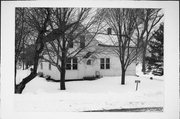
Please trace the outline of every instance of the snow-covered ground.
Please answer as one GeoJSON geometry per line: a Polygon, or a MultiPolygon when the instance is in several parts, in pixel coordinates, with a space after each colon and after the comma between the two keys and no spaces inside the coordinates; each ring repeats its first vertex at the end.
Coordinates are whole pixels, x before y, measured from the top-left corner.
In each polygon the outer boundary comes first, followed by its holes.
{"type": "MultiPolygon", "coordinates": [[[[126,85],[120,85],[120,77],[104,77],[96,80],[90,81],[76,81],[66,82],[66,90],[61,92],[60,87],[60,83],[56,82],[48,82],[43,78],[37,77],[27,84],[22,94],[15,94],[14,107],[16,111],[55,111],[70,112],[74,112],[94,110],[122,109],[125,108],[133,108],[156,107],[163,107],[164,95],[163,97],[164,89],[164,82],[161,78],[157,77],[151,80],[146,76],[140,75],[139,77],[135,76],[126,76],[126,85]],[[136,87],[135,80],[139,80],[141,81],[138,87],[138,91],[135,90],[136,87]]],[[[28,71],[22,71],[26,74],[28,74],[28,71]]],[[[21,75],[25,75],[20,70],[21,75]]]]}
{"type": "Polygon", "coordinates": [[[19,84],[22,80],[24,78],[30,74],[30,69],[25,70],[21,69],[18,69],[16,75],[16,84],[19,84]]]}

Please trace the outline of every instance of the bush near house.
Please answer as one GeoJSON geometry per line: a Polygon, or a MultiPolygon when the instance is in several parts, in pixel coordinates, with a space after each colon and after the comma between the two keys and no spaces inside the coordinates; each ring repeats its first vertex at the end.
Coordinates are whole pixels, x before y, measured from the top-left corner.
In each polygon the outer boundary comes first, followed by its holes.
{"type": "Polygon", "coordinates": [[[47,75],[44,77],[47,81],[51,80],[51,76],[47,75]]]}
{"type": "Polygon", "coordinates": [[[83,77],[83,80],[96,80],[98,78],[94,76],[86,76],[88,77],[83,77]]]}
{"type": "Polygon", "coordinates": [[[43,72],[39,72],[36,74],[40,77],[43,77],[44,76],[43,72]]]}

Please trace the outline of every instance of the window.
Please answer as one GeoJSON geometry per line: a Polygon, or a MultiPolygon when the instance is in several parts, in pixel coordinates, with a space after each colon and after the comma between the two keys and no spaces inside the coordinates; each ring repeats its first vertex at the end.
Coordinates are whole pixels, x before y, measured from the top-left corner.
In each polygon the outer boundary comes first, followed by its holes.
{"type": "Polygon", "coordinates": [[[41,69],[43,69],[43,63],[41,61],[41,69]]]}
{"type": "Polygon", "coordinates": [[[101,58],[100,61],[100,69],[104,69],[104,58],[101,58]]]}
{"type": "Polygon", "coordinates": [[[68,58],[66,64],[66,68],[67,70],[71,70],[71,58],[68,58]]]}
{"type": "Polygon", "coordinates": [[[85,36],[81,36],[80,39],[80,48],[84,48],[85,46],[85,36]]]}
{"type": "Polygon", "coordinates": [[[78,65],[77,62],[77,58],[73,58],[72,61],[73,59],[73,70],[77,70],[78,67],[76,66],[78,65]]]}
{"type": "Polygon", "coordinates": [[[77,58],[68,58],[66,64],[66,69],[69,70],[77,70],[78,69],[78,65],[77,58]]]}
{"type": "Polygon", "coordinates": [[[111,28],[107,28],[107,34],[110,35],[111,35],[112,28],[111,30],[111,28]]]}
{"type": "Polygon", "coordinates": [[[51,64],[49,62],[49,70],[51,70],[51,64]]]}
{"type": "Polygon", "coordinates": [[[106,69],[110,69],[110,58],[106,58],[106,69]]]}
{"type": "Polygon", "coordinates": [[[89,58],[87,61],[87,65],[91,65],[91,60],[89,58]]]}
{"type": "Polygon", "coordinates": [[[110,69],[110,58],[100,58],[100,69],[110,69]]]}

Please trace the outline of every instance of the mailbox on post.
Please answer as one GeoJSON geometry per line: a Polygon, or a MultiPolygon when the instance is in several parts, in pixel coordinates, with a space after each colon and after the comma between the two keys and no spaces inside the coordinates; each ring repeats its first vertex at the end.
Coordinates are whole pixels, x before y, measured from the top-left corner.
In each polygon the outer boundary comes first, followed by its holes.
{"type": "Polygon", "coordinates": [[[138,89],[138,85],[140,82],[140,80],[135,80],[136,86],[136,92],[138,89]]]}

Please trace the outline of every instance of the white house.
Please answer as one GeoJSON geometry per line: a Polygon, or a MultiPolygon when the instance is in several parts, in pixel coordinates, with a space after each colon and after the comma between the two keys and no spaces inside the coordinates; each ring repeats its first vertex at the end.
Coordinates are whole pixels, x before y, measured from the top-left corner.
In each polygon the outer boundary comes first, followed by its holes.
{"type": "MultiPolygon", "coordinates": [[[[78,58],[69,59],[67,60],[66,69],[66,74],[65,78],[66,80],[71,79],[82,79],[85,77],[93,77],[98,75],[103,76],[121,76],[121,66],[119,58],[116,55],[105,50],[105,51],[95,56],[93,55],[80,61],[79,60],[78,58]]],[[[48,62],[41,62],[38,67],[38,72],[42,72],[44,75],[48,75],[51,76],[52,79],[58,80],[60,79],[60,75],[59,71],[56,67],[52,65],[48,62]]],[[[126,75],[135,75],[136,73],[136,62],[133,62],[128,68],[126,72],[126,75]]],[[[100,47],[102,46],[97,46],[100,47]]]]}
{"type": "MultiPolygon", "coordinates": [[[[72,42],[71,40],[70,44],[71,48],[67,51],[69,51],[69,55],[75,49],[79,47],[83,44],[83,46],[87,44],[88,44],[88,46],[84,51],[80,53],[81,57],[84,55],[85,56],[89,53],[90,55],[86,57],[81,60],[79,57],[67,60],[66,69],[66,73],[65,78],[66,80],[71,79],[82,79],[85,77],[94,77],[98,75],[103,76],[121,76],[121,64],[118,56],[110,51],[112,51],[112,47],[110,48],[102,45],[98,45],[100,44],[100,40],[97,40],[87,31],[82,37],[72,42]],[[99,50],[99,53],[93,54],[90,53],[97,50],[99,50]],[[89,44],[87,43],[90,41],[91,41],[89,44]],[[90,40],[93,39],[92,41],[90,40]]],[[[60,78],[60,74],[59,70],[48,62],[40,62],[38,68],[38,72],[42,72],[44,75],[48,75],[51,76],[52,79],[59,80],[60,78]]],[[[126,75],[136,75],[136,62],[133,62],[128,68],[126,71],[126,75]]],[[[109,38],[106,36],[110,34],[109,33],[106,35],[100,35],[103,36],[101,39],[105,40],[109,38]]],[[[100,37],[98,38],[99,39],[100,39],[100,37]]]]}

